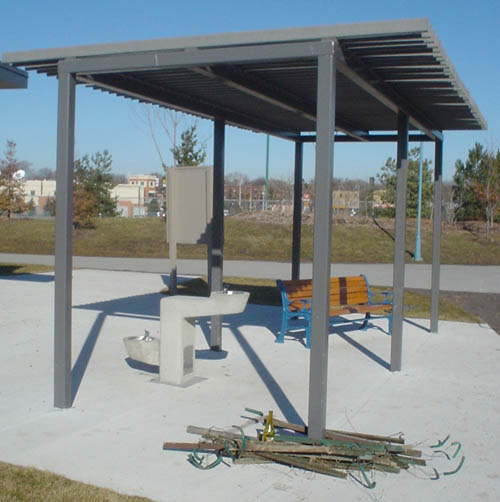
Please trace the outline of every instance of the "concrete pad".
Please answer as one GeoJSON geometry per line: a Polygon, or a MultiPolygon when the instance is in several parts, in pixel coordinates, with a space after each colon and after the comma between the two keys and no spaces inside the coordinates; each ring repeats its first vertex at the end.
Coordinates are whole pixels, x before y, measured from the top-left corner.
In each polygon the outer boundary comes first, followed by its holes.
{"type": "MultiPolygon", "coordinates": [[[[53,283],[51,274],[0,279],[0,301],[3,307],[0,319],[0,460],[47,469],[81,481],[161,501],[219,500],[227,498],[244,501],[364,500],[404,501],[497,501],[500,489],[495,443],[500,431],[500,387],[497,380],[500,355],[500,338],[487,325],[441,322],[439,336],[428,333],[428,321],[410,320],[404,324],[403,372],[389,372],[390,343],[386,320],[375,321],[368,331],[356,331],[351,323],[333,328],[330,338],[327,427],[387,435],[404,431],[408,443],[416,443],[428,455],[429,445],[448,435],[462,443],[466,461],[460,473],[433,481],[424,479],[429,470],[375,475],[376,488],[368,491],[353,479],[339,480],[277,465],[220,466],[212,471],[198,471],[186,462],[186,453],[162,451],[163,441],[193,441],[198,438],[185,433],[186,425],[229,427],[234,424],[244,425],[250,435],[256,428],[241,417],[245,406],[269,411],[292,422],[307,422],[309,353],[299,340],[288,337],[283,345],[273,343],[280,323],[280,308],[249,305],[243,314],[224,317],[222,353],[210,353],[207,342],[209,318],[198,321],[196,336],[197,373],[206,379],[185,389],[157,383],[157,375],[126,361],[123,337],[143,334],[145,328],[158,337],[160,290],[166,282],[160,274],[87,270],[73,271],[73,342],[74,406],[69,410],[52,408],[53,283]]],[[[434,465],[441,470],[453,469],[463,452],[449,464],[435,458],[434,465]]]]}

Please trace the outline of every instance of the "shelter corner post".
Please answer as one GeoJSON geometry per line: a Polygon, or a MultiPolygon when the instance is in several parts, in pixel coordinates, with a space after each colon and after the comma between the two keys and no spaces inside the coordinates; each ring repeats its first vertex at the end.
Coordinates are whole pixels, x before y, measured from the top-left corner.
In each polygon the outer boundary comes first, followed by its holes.
{"type": "Polygon", "coordinates": [[[72,298],[72,235],[73,189],[74,142],[75,118],[75,78],[73,74],[59,69],[58,80],[58,119],[57,134],[56,211],[55,264],[54,350],[54,406],[60,408],[69,408],[72,404],[71,366],[71,345],[72,341],[71,320],[72,298]]]}
{"type": "Polygon", "coordinates": [[[434,176],[433,213],[433,227],[432,250],[432,268],[431,291],[431,314],[430,329],[431,333],[438,333],[439,307],[440,275],[440,261],[442,214],[441,206],[442,204],[442,172],[443,150],[443,141],[438,139],[435,143],[435,163],[434,176]]]}
{"type": "Polygon", "coordinates": [[[295,145],[294,187],[293,212],[293,225],[292,248],[292,271],[291,276],[292,280],[296,280],[300,278],[300,265],[301,243],[302,202],[302,189],[303,167],[303,142],[296,140],[295,145]]]}
{"type": "MultiPolygon", "coordinates": [[[[224,232],[224,162],[225,140],[225,120],[221,119],[214,119],[214,150],[213,195],[213,214],[210,232],[209,255],[209,283],[211,292],[223,290],[223,254],[224,232]]],[[[217,351],[222,349],[222,316],[211,316],[210,349],[217,351]]]]}
{"type": "Polygon", "coordinates": [[[326,423],[329,315],[329,294],[331,254],[332,191],[334,134],[335,126],[335,110],[336,74],[334,53],[332,52],[318,57],[317,105],[316,120],[315,202],[314,213],[313,278],[310,362],[308,419],[308,435],[314,439],[323,439],[326,423]]]}
{"type": "Polygon", "coordinates": [[[400,111],[398,114],[398,132],[396,178],[395,233],[393,275],[393,315],[391,345],[391,371],[400,371],[402,367],[402,350],[404,295],[405,272],[406,222],[406,198],[408,174],[408,148],[409,116],[400,111]]]}

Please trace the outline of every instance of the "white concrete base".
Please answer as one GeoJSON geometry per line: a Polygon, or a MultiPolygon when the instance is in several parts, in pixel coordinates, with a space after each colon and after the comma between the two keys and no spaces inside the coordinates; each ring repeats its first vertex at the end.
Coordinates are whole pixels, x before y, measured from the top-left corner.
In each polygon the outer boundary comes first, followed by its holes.
{"type": "Polygon", "coordinates": [[[428,321],[413,320],[403,324],[403,372],[389,372],[390,343],[385,320],[374,321],[367,331],[353,330],[352,325],[334,327],[329,340],[327,427],[384,435],[405,432],[406,440],[421,449],[449,435],[462,443],[466,461],[460,473],[430,482],[420,470],[398,474],[375,473],[376,489],[368,491],[352,479],[341,480],[279,465],[222,465],[210,471],[199,471],[186,462],[187,453],[162,451],[164,441],[195,441],[198,437],[186,433],[186,425],[227,427],[240,424],[248,435],[256,431],[242,416],[245,407],[274,411],[275,416],[293,422],[307,421],[308,401],[309,349],[288,337],[283,345],[273,343],[280,324],[280,308],[249,305],[243,314],[228,317],[222,326],[226,357],[212,360],[206,340],[207,320],[202,318],[196,327],[196,362],[200,373],[210,378],[185,389],[151,383],[152,373],[142,369],[130,370],[122,339],[149,330],[152,336],[159,336],[159,291],[164,285],[159,274],[73,270],[73,371],[77,392],[71,410],[53,409],[53,283],[47,275],[23,279],[0,279],[0,330],[2,345],[0,352],[0,461],[50,470],[69,478],[162,502],[223,501],[229,498],[242,502],[305,502],[309,501],[386,502],[497,502],[500,491],[497,444],[500,433],[500,337],[486,325],[441,322],[439,335],[428,334],[428,321]]]}
{"type": "Polygon", "coordinates": [[[240,313],[245,309],[249,296],[249,292],[228,291],[230,292],[214,292],[208,297],[182,296],[178,295],[162,298],[160,306],[160,382],[181,386],[189,385],[196,378],[195,369],[195,340],[196,336],[195,321],[199,317],[240,313]]]}

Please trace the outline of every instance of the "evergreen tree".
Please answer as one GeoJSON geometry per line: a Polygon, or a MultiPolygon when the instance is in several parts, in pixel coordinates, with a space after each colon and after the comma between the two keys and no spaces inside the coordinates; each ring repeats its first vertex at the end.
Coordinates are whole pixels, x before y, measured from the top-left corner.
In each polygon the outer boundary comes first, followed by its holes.
{"type": "Polygon", "coordinates": [[[455,205],[455,220],[473,220],[481,218],[485,210],[484,203],[474,187],[477,182],[484,178],[484,174],[487,162],[488,153],[484,147],[476,142],[473,148],[469,149],[467,158],[464,163],[460,158],[455,163],[455,173],[453,179],[454,184],[453,189],[453,201],[455,205]]]}
{"type": "MultiPolygon", "coordinates": [[[[418,209],[418,192],[419,170],[419,148],[414,148],[409,151],[408,159],[407,208],[407,217],[416,217],[418,209]]],[[[385,187],[382,199],[384,203],[394,205],[396,196],[396,159],[389,157],[384,165],[381,169],[381,173],[377,174],[377,181],[385,187]]],[[[432,172],[430,168],[431,161],[425,158],[422,163],[422,200],[421,211],[422,217],[427,218],[431,216],[431,205],[433,190],[432,172]]],[[[394,210],[393,208],[390,215],[394,215],[394,210]]]]}
{"type": "Polygon", "coordinates": [[[493,223],[500,207],[500,150],[490,151],[477,142],[469,151],[465,162],[459,159],[455,163],[455,170],[453,192],[453,199],[455,206],[455,217],[459,220],[467,220],[486,219],[486,234],[493,223]]]}
{"type": "Polygon", "coordinates": [[[111,197],[110,192],[112,185],[112,175],[111,171],[112,163],[112,158],[108,151],[104,149],[103,153],[99,152],[90,157],[87,154],[80,159],[75,160],[74,169],[74,189],[73,194],[74,216],[73,223],[75,227],[86,227],[91,226],[91,218],[98,216],[116,216],[116,201],[111,197]]]}
{"type": "Polygon", "coordinates": [[[498,204],[495,200],[498,196],[498,174],[500,158],[499,153],[490,152],[479,143],[475,143],[468,153],[465,162],[459,158],[455,163],[455,173],[453,177],[453,201],[455,205],[455,220],[478,220],[484,217],[491,222],[498,204]]]}
{"type": "Polygon", "coordinates": [[[0,161],[0,214],[6,214],[7,218],[11,217],[12,213],[22,213],[29,209],[29,204],[25,202],[24,185],[22,179],[17,174],[23,164],[16,159],[16,143],[12,141],[7,140],[7,144],[5,152],[5,158],[0,161]]]}
{"type": "Polygon", "coordinates": [[[157,198],[152,198],[147,207],[147,212],[148,216],[156,216],[157,214],[160,210],[161,209],[157,198]]]}
{"type": "Polygon", "coordinates": [[[171,150],[173,154],[176,166],[197,166],[202,164],[206,157],[205,147],[203,145],[198,148],[198,141],[196,133],[196,125],[192,125],[182,132],[181,137],[181,142],[180,146],[175,145],[171,150]]]}

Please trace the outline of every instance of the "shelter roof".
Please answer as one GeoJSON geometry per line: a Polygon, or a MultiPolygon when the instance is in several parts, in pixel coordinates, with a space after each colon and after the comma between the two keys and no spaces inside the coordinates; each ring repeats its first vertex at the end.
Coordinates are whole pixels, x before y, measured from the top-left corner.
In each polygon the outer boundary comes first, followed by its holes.
{"type": "Polygon", "coordinates": [[[12,66],[0,63],[0,89],[10,89],[27,88],[27,73],[23,71],[12,66]]]}
{"type": "Polygon", "coordinates": [[[457,74],[427,19],[406,20],[273,30],[68,47],[6,53],[2,55],[5,63],[54,76],[62,59],[72,62],[78,82],[112,93],[182,110],[203,117],[225,119],[229,124],[287,137],[315,130],[318,56],[310,47],[317,47],[326,41],[333,41],[337,65],[336,82],[336,128],[356,139],[367,139],[369,133],[397,130],[397,112],[401,110],[410,116],[410,129],[419,129],[428,134],[433,131],[486,129],[487,125],[478,108],[457,74]],[[274,50],[273,58],[252,58],[252,54],[274,50]],[[211,59],[213,55],[223,53],[227,56],[211,59]]]}

